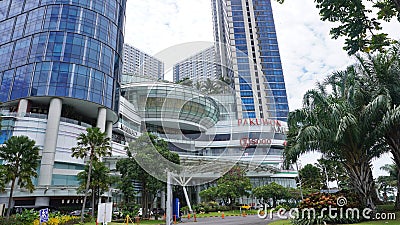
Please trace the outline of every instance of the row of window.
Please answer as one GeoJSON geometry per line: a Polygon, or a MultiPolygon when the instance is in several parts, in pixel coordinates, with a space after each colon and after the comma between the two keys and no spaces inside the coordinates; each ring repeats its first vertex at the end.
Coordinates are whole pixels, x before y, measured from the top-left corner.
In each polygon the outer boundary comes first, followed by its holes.
{"type": "MultiPolygon", "coordinates": [[[[100,0],[40,0],[2,0],[0,3],[0,8],[2,9],[0,12],[0,21],[6,18],[10,18],[14,16],[22,13],[27,12],[35,8],[47,5],[54,4],[70,4],[92,10],[100,14],[105,16],[111,20],[115,21],[119,20],[124,17],[123,13],[126,5],[126,0],[106,0],[108,1],[100,0]]],[[[123,23],[118,26],[122,27],[123,23]]]]}
{"type": "Polygon", "coordinates": [[[15,69],[5,71],[4,73],[0,74],[0,102],[3,102],[31,96],[57,96],[70,97],[94,102],[112,108],[113,102],[113,94],[116,92],[114,88],[114,79],[99,71],[83,66],[74,64],[53,62],[44,62],[42,63],[30,64],[19,67],[15,69]]]}
{"type": "Polygon", "coordinates": [[[116,77],[120,76],[115,63],[119,63],[119,58],[109,46],[91,38],[78,34],[59,32],[50,32],[37,34],[31,37],[27,37],[5,45],[0,46],[0,70],[4,70],[17,67],[29,63],[45,61],[60,61],[86,65],[87,66],[101,71],[107,74],[112,74],[116,77]]]}
{"type": "Polygon", "coordinates": [[[0,22],[0,33],[4,33],[0,39],[1,43],[4,43],[44,31],[52,31],[57,30],[77,33],[94,38],[110,46],[114,49],[117,49],[117,42],[118,30],[116,25],[111,21],[105,17],[92,11],[73,6],[63,5],[65,6],[51,5],[45,11],[45,7],[39,8],[13,18],[0,22]],[[9,32],[11,27],[14,27],[14,31],[9,32]]]}

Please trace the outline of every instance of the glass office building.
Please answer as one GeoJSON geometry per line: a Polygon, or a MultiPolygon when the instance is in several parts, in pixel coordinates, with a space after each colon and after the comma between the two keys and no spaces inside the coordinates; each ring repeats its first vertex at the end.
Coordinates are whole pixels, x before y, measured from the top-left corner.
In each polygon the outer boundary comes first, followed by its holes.
{"type": "Polygon", "coordinates": [[[240,118],[268,118],[286,121],[289,109],[278,45],[270,0],[212,0],[215,39],[217,51],[220,55],[220,63],[226,67],[224,74],[234,80],[234,87],[240,99],[237,103],[238,114],[240,118]]]}
{"type": "MultiPolygon", "coordinates": [[[[2,122],[0,137],[0,145],[11,136],[25,135],[34,140],[40,149],[41,156],[38,177],[34,182],[36,190],[28,195],[21,189],[15,192],[16,199],[14,204],[45,205],[64,204],[62,199],[72,196],[77,196],[76,189],[77,182],[76,175],[85,165],[84,160],[72,158],[70,149],[76,145],[76,138],[88,127],[98,127],[111,138],[114,123],[118,122],[118,113],[124,30],[126,0],[1,0],[0,8],[0,95],[2,122]]],[[[7,201],[6,195],[0,194],[0,204],[7,201]]]]}
{"type": "Polygon", "coordinates": [[[119,86],[121,55],[123,44],[123,29],[126,0],[39,0],[2,0],[0,4],[0,71],[0,102],[6,102],[28,97],[39,96],[54,96],[67,97],[85,100],[116,110],[116,102],[119,86]]]}

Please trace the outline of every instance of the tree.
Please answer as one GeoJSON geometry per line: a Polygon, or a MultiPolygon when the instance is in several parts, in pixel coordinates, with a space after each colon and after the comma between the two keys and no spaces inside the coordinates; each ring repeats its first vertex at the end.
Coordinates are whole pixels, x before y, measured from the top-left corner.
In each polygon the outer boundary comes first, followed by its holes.
{"type": "Polygon", "coordinates": [[[210,187],[204,190],[200,191],[199,196],[200,194],[200,197],[206,201],[214,201],[216,200],[218,196],[217,189],[216,187],[210,187]]]}
{"type": "MultiPolygon", "coordinates": [[[[92,209],[95,208],[100,198],[100,196],[109,190],[110,186],[113,182],[113,177],[109,174],[110,170],[103,162],[93,161],[91,176],[89,183],[90,183],[89,187],[92,191],[92,209]]],[[[77,175],[80,186],[78,188],[78,193],[85,193],[89,167],[90,166],[86,165],[83,171],[77,175]]]]}
{"type": "Polygon", "coordinates": [[[364,89],[375,96],[381,93],[387,93],[390,97],[390,102],[388,107],[385,111],[385,115],[381,117],[383,121],[379,124],[378,129],[380,133],[389,147],[398,170],[397,175],[397,189],[398,191],[395,205],[396,209],[400,209],[400,128],[400,53],[399,49],[400,45],[396,44],[386,52],[374,55],[367,55],[364,57],[358,56],[360,70],[363,74],[363,83],[365,84],[364,89]]]}
{"type": "Polygon", "coordinates": [[[35,141],[30,139],[26,136],[13,136],[4,143],[4,145],[0,147],[0,158],[4,160],[2,168],[5,177],[3,177],[5,183],[11,182],[11,186],[8,205],[7,213],[6,215],[8,220],[12,208],[13,196],[14,187],[16,182],[19,187],[28,189],[31,193],[35,189],[32,180],[33,177],[37,177],[37,168],[39,164],[39,148],[35,145],[35,141]]]}
{"type": "Polygon", "coordinates": [[[387,200],[387,192],[389,188],[391,189],[397,187],[397,174],[398,170],[396,165],[394,164],[387,164],[383,166],[380,169],[385,171],[389,173],[389,175],[387,176],[380,176],[377,178],[378,190],[383,192],[384,202],[388,201],[387,200]]]}
{"type": "Polygon", "coordinates": [[[179,155],[168,150],[168,143],[152,134],[148,133],[144,133],[133,142],[129,143],[129,148],[127,148],[127,152],[128,158],[122,159],[117,162],[117,169],[121,174],[121,182],[120,187],[124,194],[125,198],[127,204],[132,202],[135,194],[134,187],[134,181],[141,183],[142,203],[142,211],[144,217],[148,217],[149,202],[152,202],[153,199],[150,200],[150,196],[154,198],[159,191],[165,188],[165,183],[152,176],[146,170],[152,169],[152,166],[157,167],[157,163],[161,161],[158,157],[162,157],[167,160],[176,164],[180,164],[179,155]],[[143,168],[140,166],[145,164],[150,168],[143,168]]]}
{"type": "Polygon", "coordinates": [[[273,202],[273,203],[272,207],[276,207],[277,203],[277,201],[281,199],[285,199],[289,198],[289,190],[286,188],[274,182],[271,183],[267,185],[257,187],[253,189],[253,195],[259,199],[263,199],[264,203],[268,202],[268,199],[272,198],[273,202]]]}
{"type": "MultiPolygon", "coordinates": [[[[334,39],[341,37],[345,37],[345,44],[343,49],[347,51],[349,55],[352,55],[359,51],[367,52],[377,50],[383,50],[383,48],[395,42],[387,36],[388,34],[381,32],[382,28],[381,23],[390,21],[393,17],[400,21],[400,0],[380,0],[376,1],[368,0],[369,1],[361,0],[344,1],[342,0],[314,0],[322,21],[327,21],[332,22],[338,25],[330,30],[330,33],[334,39]]],[[[278,0],[281,4],[284,0],[278,0]]]]}
{"type": "Polygon", "coordinates": [[[385,144],[380,137],[378,128],[380,121],[387,109],[390,97],[384,93],[372,96],[369,92],[364,92],[360,79],[360,75],[354,66],[350,66],[347,70],[335,73],[329,76],[324,83],[320,84],[316,90],[310,90],[305,94],[303,102],[303,108],[294,111],[290,113],[288,123],[289,127],[288,144],[285,150],[286,160],[294,163],[302,153],[313,151],[319,151],[328,157],[337,159],[343,166],[350,178],[350,182],[364,204],[376,208],[373,200],[374,192],[374,183],[372,175],[371,164],[372,159],[379,156],[386,151],[385,144]],[[328,95],[326,89],[328,86],[331,90],[328,95]]]}
{"type": "MultiPolygon", "coordinates": [[[[86,128],[87,133],[81,133],[77,138],[77,147],[72,147],[72,157],[79,158],[83,158],[81,159],[88,158],[88,174],[86,182],[86,186],[84,194],[84,199],[81,212],[81,223],[84,219],[84,212],[85,208],[90,185],[92,169],[93,167],[93,163],[99,161],[101,157],[107,156],[111,156],[111,151],[112,149],[110,145],[110,138],[106,137],[106,132],[101,132],[99,128],[96,127],[86,128]]],[[[94,216],[94,207],[92,207],[92,216],[94,216]]],[[[92,201],[92,206],[94,204],[92,201]]]]}
{"type": "Polygon", "coordinates": [[[216,191],[218,198],[220,198],[224,201],[225,205],[233,206],[237,198],[244,196],[249,196],[251,191],[252,187],[250,180],[246,175],[246,171],[238,166],[234,166],[226,173],[220,178],[217,181],[216,191]]]}
{"type": "Polygon", "coordinates": [[[193,81],[189,79],[191,78],[187,77],[185,78],[184,78],[176,82],[176,84],[178,84],[191,87],[192,85],[193,87],[193,81]]]}
{"type": "Polygon", "coordinates": [[[302,188],[306,188],[317,189],[319,190],[323,188],[324,184],[324,181],[323,176],[321,171],[318,167],[314,166],[311,164],[307,164],[305,167],[300,170],[299,171],[299,175],[302,182],[302,188]]]}
{"type": "Polygon", "coordinates": [[[201,91],[206,94],[218,94],[222,93],[222,88],[220,84],[219,83],[220,81],[213,79],[208,78],[202,82],[202,86],[201,91]]]}
{"type": "Polygon", "coordinates": [[[208,188],[200,192],[201,197],[207,200],[215,200],[218,198],[222,199],[225,205],[233,206],[237,198],[244,196],[249,196],[251,191],[252,187],[250,180],[246,175],[245,170],[238,166],[234,166],[226,173],[216,181],[216,185],[208,188]]]}
{"type": "Polygon", "coordinates": [[[7,174],[3,165],[1,163],[0,165],[0,192],[4,192],[5,191],[5,187],[7,183],[6,178],[7,178],[6,175],[7,174]]]}
{"type": "Polygon", "coordinates": [[[346,189],[349,182],[349,180],[344,168],[342,164],[338,163],[336,160],[332,159],[324,158],[323,158],[316,160],[318,161],[317,168],[318,166],[321,170],[323,174],[325,180],[327,175],[327,181],[332,182],[336,181],[338,185],[338,188],[342,189],[346,189]]]}

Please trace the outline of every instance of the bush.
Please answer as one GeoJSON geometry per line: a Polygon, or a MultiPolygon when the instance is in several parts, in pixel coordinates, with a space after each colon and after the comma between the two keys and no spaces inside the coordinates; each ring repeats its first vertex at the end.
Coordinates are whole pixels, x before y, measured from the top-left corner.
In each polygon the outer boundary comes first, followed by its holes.
{"type": "Polygon", "coordinates": [[[15,216],[16,220],[22,224],[31,225],[35,219],[37,219],[39,217],[39,213],[33,210],[34,209],[29,210],[25,209],[24,210],[21,214],[16,214],[15,216]]]}
{"type": "Polygon", "coordinates": [[[287,211],[289,211],[292,207],[285,204],[280,204],[275,207],[275,211],[276,211],[282,208],[286,210],[287,211]]]}
{"type": "MultiPolygon", "coordinates": [[[[339,216],[335,218],[330,218],[327,211],[323,212],[322,210],[330,207],[335,208],[344,212],[349,208],[361,208],[360,202],[355,194],[350,193],[346,192],[341,192],[333,194],[323,193],[316,192],[307,196],[299,205],[299,214],[296,218],[291,220],[292,224],[297,225],[301,225],[324,224],[326,223],[331,224],[343,224],[354,223],[358,222],[362,220],[361,216],[358,218],[346,218],[346,216],[342,218],[339,216]],[[344,197],[347,199],[347,203],[343,207],[338,206],[337,202],[340,197],[344,197]],[[315,209],[315,215],[308,215],[307,210],[303,217],[302,209],[315,209]]],[[[346,213],[342,214],[346,215],[346,213]]]]}
{"type": "MultiPolygon", "coordinates": [[[[54,216],[50,215],[49,221],[45,223],[41,223],[44,225],[71,225],[79,222],[79,221],[78,217],[67,215],[60,215],[54,216]]],[[[33,225],[39,225],[39,219],[36,219],[33,223],[33,225]]]]}
{"type": "MultiPolygon", "coordinates": [[[[34,209],[29,210],[25,209],[21,214],[12,215],[8,221],[4,218],[0,218],[0,225],[11,225],[9,224],[16,225],[39,225],[39,214],[38,212],[33,210],[34,209]]],[[[77,217],[72,216],[68,215],[62,215],[59,213],[50,213],[49,217],[49,221],[46,223],[41,223],[44,225],[71,225],[75,224],[79,222],[79,218],[77,217]]]]}
{"type": "Polygon", "coordinates": [[[230,207],[228,206],[218,206],[217,211],[229,211],[230,209],[230,207]]]}
{"type": "Polygon", "coordinates": [[[25,224],[19,221],[13,216],[8,220],[5,219],[7,218],[1,218],[0,216],[0,225],[11,225],[9,224],[16,225],[25,225],[25,224]]]}

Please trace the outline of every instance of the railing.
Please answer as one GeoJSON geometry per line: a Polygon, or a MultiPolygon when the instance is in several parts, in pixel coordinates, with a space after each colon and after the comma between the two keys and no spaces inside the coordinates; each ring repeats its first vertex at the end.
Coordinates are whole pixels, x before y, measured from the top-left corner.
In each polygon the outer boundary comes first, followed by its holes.
{"type": "Polygon", "coordinates": [[[5,111],[1,111],[0,114],[4,116],[17,117],[26,117],[42,119],[47,119],[47,114],[29,113],[31,112],[27,113],[21,113],[5,111]]]}
{"type": "MultiPolygon", "coordinates": [[[[31,113],[32,112],[25,113],[21,113],[5,111],[2,111],[1,110],[0,115],[4,116],[13,117],[24,117],[42,119],[47,119],[49,115],[45,114],[31,113]]],[[[83,122],[78,121],[73,119],[62,117],[60,118],[60,122],[64,122],[81,126],[88,128],[88,127],[92,127],[91,125],[83,122]]]]}

